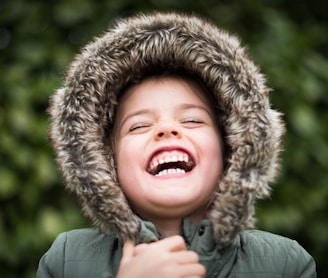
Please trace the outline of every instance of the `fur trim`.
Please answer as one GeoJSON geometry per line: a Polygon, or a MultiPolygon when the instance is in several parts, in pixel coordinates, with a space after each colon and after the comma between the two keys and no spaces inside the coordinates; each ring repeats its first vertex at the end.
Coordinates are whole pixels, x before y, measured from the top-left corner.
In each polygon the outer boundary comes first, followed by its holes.
{"type": "Polygon", "coordinates": [[[211,23],[196,16],[173,13],[154,13],[147,15],[140,15],[119,21],[113,28],[86,46],[70,65],[67,70],[64,86],[56,91],[51,98],[49,110],[51,117],[49,136],[57,156],[57,160],[69,189],[76,193],[81,202],[83,213],[105,232],[116,230],[125,238],[136,239],[139,229],[138,222],[127,201],[117,180],[113,154],[105,142],[106,132],[111,129],[117,100],[117,95],[128,83],[141,76],[151,68],[166,69],[176,69],[177,65],[185,70],[195,73],[201,78],[212,92],[221,109],[220,114],[226,134],[225,142],[231,151],[225,173],[219,182],[207,215],[213,224],[214,236],[219,247],[227,246],[240,230],[254,226],[254,203],[256,198],[268,197],[270,193],[269,183],[273,182],[277,173],[280,138],[284,130],[280,114],[270,108],[268,94],[270,90],[265,84],[265,79],[251,60],[237,38],[228,34],[211,23]]]}

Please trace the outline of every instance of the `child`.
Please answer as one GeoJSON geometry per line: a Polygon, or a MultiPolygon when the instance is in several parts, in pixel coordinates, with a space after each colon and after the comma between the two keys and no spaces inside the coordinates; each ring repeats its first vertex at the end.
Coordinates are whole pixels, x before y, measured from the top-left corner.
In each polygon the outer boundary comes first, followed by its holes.
{"type": "Polygon", "coordinates": [[[57,159],[68,186],[80,199],[83,213],[99,228],[74,230],[60,235],[40,261],[36,277],[295,277],[316,277],[315,264],[311,256],[296,242],[280,236],[252,229],[254,225],[254,204],[256,199],[268,197],[270,193],[269,183],[273,182],[277,172],[281,136],[284,130],[280,114],[270,108],[267,89],[264,79],[237,40],[209,22],[196,16],[174,13],[154,13],[146,16],[140,15],[123,20],[102,36],[91,43],[77,56],[68,69],[64,86],[52,95],[49,109],[52,121],[49,136],[57,155],[57,159]]]}

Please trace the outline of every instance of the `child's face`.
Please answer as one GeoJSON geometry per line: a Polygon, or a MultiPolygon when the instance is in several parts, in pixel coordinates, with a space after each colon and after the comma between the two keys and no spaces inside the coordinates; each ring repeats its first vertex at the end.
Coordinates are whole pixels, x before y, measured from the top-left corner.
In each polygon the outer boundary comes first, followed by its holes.
{"type": "Polygon", "coordinates": [[[223,169],[223,149],[222,139],[214,119],[213,112],[200,87],[194,82],[176,77],[149,78],[137,85],[132,86],[126,91],[118,108],[116,122],[116,139],[115,149],[119,181],[134,211],[146,220],[151,220],[160,217],[190,217],[197,220],[205,217],[206,206],[212,194],[223,169]]]}

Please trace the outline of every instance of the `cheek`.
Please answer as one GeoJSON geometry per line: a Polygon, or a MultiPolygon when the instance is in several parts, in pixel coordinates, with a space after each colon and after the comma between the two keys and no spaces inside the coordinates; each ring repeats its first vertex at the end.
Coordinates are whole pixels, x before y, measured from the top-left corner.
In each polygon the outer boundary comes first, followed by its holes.
{"type": "Polygon", "coordinates": [[[202,141],[207,143],[203,143],[203,151],[207,158],[208,156],[208,163],[215,167],[210,167],[210,168],[218,170],[221,172],[223,168],[223,145],[221,137],[216,133],[211,133],[207,135],[207,140],[205,139],[202,141]],[[208,138],[212,138],[209,141],[208,138]]]}
{"type": "Polygon", "coordinates": [[[121,140],[117,146],[115,151],[116,155],[115,156],[117,167],[118,178],[120,183],[123,188],[127,186],[132,183],[135,179],[137,175],[137,169],[141,169],[140,160],[142,153],[139,151],[143,149],[137,145],[137,140],[131,141],[133,140],[121,140]]]}
{"type": "Polygon", "coordinates": [[[129,160],[127,159],[127,155],[129,151],[122,143],[118,143],[115,150],[115,157],[117,168],[117,172],[118,178],[120,183],[122,183],[122,179],[123,181],[125,176],[126,178],[126,169],[131,167],[128,164],[129,160]]]}
{"type": "Polygon", "coordinates": [[[126,197],[129,201],[131,205],[141,198],[139,195],[140,190],[138,190],[138,186],[140,179],[140,174],[138,171],[139,167],[139,162],[138,158],[141,154],[138,154],[138,148],[130,144],[119,144],[120,148],[116,152],[116,159],[118,180],[121,187],[126,197]]]}
{"type": "Polygon", "coordinates": [[[123,153],[120,153],[117,158],[117,171],[118,181],[122,189],[125,193],[126,195],[130,195],[131,188],[133,187],[134,174],[132,170],[134,168],[131,164],[130,160],[122,159],[122,157],[123,153]]]}

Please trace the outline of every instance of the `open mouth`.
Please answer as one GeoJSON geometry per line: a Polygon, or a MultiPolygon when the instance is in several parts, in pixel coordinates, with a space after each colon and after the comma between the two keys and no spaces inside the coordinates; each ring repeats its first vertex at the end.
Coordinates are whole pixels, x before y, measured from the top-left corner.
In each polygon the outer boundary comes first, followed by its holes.
{"type": "Polygon", "coordinates": [[[165,151],[158,153],[152,157],[148,166],[147,171],[150,174],[154,176],[162,176],[171,174],[184,174],[191,171],[195,167],[195,163],[191,156],[187,153],[179,150],[175,150],[173,151],[165,151]]]}

